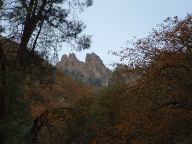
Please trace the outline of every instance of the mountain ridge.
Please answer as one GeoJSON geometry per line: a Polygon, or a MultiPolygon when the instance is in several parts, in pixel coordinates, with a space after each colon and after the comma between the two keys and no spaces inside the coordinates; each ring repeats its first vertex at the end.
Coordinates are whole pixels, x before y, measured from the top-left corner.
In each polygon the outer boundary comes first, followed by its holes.
{"type": "Polygon", "coordinates": [[[93,53],[88,54],[87,52],[86,57],[84,62],[79,60],[74,53],[70,53],[69,55],[64,54],[61,59],[56,65],[56,67],[66,74],[67,74],[71,76],[76,80],[80,80],[89,85],[98,86],[103,86],[108,84],[108,79],[111,73],[110,69],[105,66],[99,56],[92,52],[93,53]]]}

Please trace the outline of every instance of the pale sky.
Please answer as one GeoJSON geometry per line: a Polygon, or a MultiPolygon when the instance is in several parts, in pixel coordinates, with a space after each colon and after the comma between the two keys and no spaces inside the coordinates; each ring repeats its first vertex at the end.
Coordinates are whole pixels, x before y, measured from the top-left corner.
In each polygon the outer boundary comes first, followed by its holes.
{"type": "Polygon", "coordinates": [[[141,38],[147,36],[151,29],[156,27],[156,25],[162,23],[164,19],[168,17],[178,16],[181,18],[185,17],[187,13],[192,13],[192,0],[94,0],[94,5],[86,10],[81,15],[81,20],[85,23],[87,27],[84,33],[92,35],[92,45],[90,49],[79,52],[73,50],[69,47],[64,46],[63,50],[59,52],[60,58],[63,54],[67,54],[71,52],[75,53],[80,60],[84,61],[86,53],[95,52],[102,59],[104,63],[107,67],[114,62],[118,62],[119,60],[117,57],[107,53],[111,50],[114,51],[119,51],[123,47],[124,47],[127,40],[131,40],[134,37],[141,38]]]}

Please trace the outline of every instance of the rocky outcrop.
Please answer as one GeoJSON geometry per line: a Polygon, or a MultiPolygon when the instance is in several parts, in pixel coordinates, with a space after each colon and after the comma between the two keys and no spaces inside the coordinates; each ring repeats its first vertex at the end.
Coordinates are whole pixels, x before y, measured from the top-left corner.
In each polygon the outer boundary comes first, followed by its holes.
{"type": "Polygon", "coordinates": [[[83,81],[84,82],[87,84],[91,85],[100,86],[107,85],[108,83],[108,79],[111,73],[111,72],[103,63],[99,56],[98,57],[95,53],[87,54],[86,57],[85,62],[79,61],[74,53],[70,53],[69,55],[63,55],[61,59],[61,61],[56,64],[56,67],[61,70],[66,74],[67,74],[71,75],[74,79],[83,81]]]}

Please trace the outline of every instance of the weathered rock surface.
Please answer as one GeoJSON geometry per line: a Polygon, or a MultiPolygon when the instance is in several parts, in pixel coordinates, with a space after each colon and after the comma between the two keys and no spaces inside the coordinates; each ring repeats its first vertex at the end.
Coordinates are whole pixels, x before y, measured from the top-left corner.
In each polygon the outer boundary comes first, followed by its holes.
{"type": "Polygon", "coordinates": [[[69,56],[65,55],[62,56],[61,61],[56,64],[56,67],[61,70],[66,74],[67,74],[71,75],[74,79],[83,81],[84,82],[87,84],[91,85],[100,86],[107,85],[108,83],[108,79],[111,73],[111,72],[103,63],[99,56],[98,57],[95,53],[87,54],[86,57],[85,62],[79,61],[74,53],[70,53],[69,56]]]}

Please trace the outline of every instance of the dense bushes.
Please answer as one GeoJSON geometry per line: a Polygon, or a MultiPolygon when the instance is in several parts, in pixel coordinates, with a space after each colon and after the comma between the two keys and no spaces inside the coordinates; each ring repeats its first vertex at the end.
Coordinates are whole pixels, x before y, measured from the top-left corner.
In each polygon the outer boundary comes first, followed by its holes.
{"type": "Polygon", "coordinates": [[[4,88],[6,96],[5,102],[6,108],[6,117],[1,121],[0,126],[0,134],[1,132],[0,138],[5,141],[5,144],[11,144],[9,143],[15,144],[19,144],[27,140],[27,136],[28,137],[30,133],[30,129],[32,121],[29,106],[29,102],[24,96],[24,86],[25,88],[24,80],[21,74],[17,72],[7,72],[6,75],[6,83],[4,88]]]}
{"type": "MultiPolygon", "coordinates": [[[[93,118],[97,126],[97,134],[96,139],[97,143],[116,143],[120,144],[129,143],[140,143],[144,144],[149,143],[155,143],[159,144],[166,143],[191,143],[192,141],[191,129],[192,123],[190,120],[192,117],[191,113],[192,111],[192,96],[191,81],[192,83],[191,71],[192,63],[187,59],[187,55],[184,53],[178,54],[174,52],[162,52],[157,59],[154,59],[150,65],[142,72],[142,76],[134,81],[131,81],[132,83],[120,80],[121,83],[116,82],[106,88],[97,96],[93,110],[93,118]],[[190,70],[183,68],[187,65],[190,70]],[[164,68],[169,62],[169,67],[164,68]],[[170,63],[171,59],[174,63],[170,63]]],[[[130,70],[132,73],[134,69],[127,70],[123,67],[121,72],[122,76],[129,75],[130,70]]],[[[120,75],[118,79],[122,79],[120,75]]]]}

